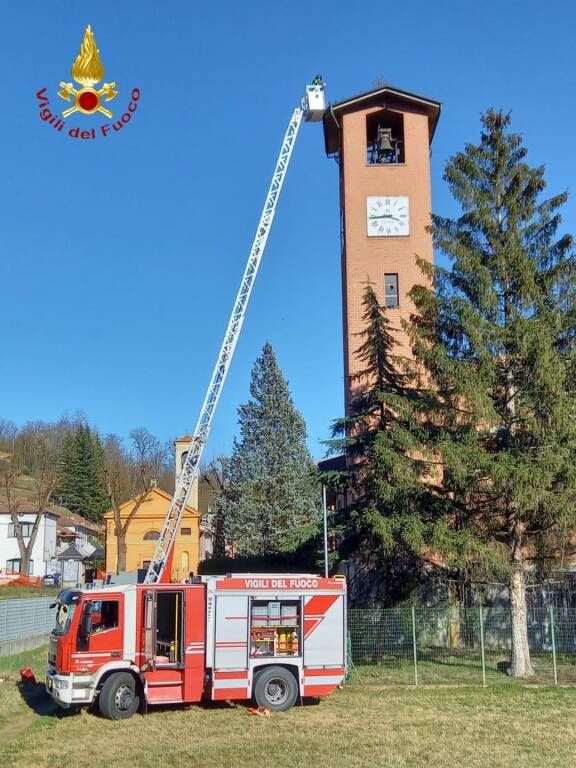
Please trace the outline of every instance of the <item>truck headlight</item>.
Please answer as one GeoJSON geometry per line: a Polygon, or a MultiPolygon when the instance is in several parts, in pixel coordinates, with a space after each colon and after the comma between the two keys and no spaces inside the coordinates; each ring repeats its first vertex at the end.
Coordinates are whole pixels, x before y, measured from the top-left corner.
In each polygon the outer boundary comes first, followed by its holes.
{"type": "Polygon", "coordinates": [[[65,689],[69,688],[70,684],[68,680],[55,678],[53,681],[53,684],[54,688],[59,689],[65,689]]]}

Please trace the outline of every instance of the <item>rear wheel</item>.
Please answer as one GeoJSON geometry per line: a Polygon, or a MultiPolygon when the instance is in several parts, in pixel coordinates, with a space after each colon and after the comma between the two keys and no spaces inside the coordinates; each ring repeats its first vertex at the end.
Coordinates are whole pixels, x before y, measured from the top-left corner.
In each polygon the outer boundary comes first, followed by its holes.
{"type": "Polygon", "coordinates": [[[268,668],[259,673],[256,679],[254,687],[254,697],[258,705],[265,707],[273,711],[285,711],[291,708],[296,702],[298,695],[298,686],[293,674],[289,670],[282,667],[277,666],[268,668]]]}
{"type": "Polygon", "coordinates": [[[103,685],[98,698],[98,702],[100,713],[105,717],[109,719],[116,720],[126,719],[130,717],[137,711],[139,704],[139,697],[136,692],[136,681],[132,675],[128,673],[115,673],[108,678],[103,685]]]}

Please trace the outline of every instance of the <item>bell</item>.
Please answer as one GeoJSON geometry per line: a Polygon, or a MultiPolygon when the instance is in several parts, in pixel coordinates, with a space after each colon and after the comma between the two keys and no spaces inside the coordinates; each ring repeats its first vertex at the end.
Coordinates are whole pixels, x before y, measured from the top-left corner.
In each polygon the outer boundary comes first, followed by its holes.
{"type": "Polygon", "coordinates": [[[391,129],[384,128],[378,128],[377,143],[379,152],[383,154],[394,152],[395,148],[392,143],[392,133],[391,129]]]}

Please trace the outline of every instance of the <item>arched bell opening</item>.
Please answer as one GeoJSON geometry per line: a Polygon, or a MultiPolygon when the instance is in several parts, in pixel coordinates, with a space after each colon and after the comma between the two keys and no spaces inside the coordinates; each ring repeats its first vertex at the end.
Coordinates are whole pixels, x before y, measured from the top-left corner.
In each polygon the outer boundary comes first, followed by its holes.
{"type": "Polygon", "coordinates": [[[367,163],[371,165],[401,164],[405,162],[404,123],[403,114],[388,109],[384,109],[366,115],[367,163]]]}

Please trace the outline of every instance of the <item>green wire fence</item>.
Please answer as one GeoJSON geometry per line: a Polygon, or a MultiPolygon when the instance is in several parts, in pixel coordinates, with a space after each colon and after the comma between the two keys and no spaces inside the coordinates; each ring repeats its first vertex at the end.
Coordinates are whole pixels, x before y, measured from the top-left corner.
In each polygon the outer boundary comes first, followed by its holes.
{"type": "MultiPolygon", "coordinates": [[[[461,684],[493,685],[517,682],[510,674],[511,636],[510,614],[507,608],[465,607],[454,605],[441,608],[410,607],[390,609],[350,609],[348,613],[349,659],[362,682],[376,682],[394,685],[461,684]]],[[[530,608],[527,619],[528,641],[533,675],[529,678],[531,682],[554,685],[576,683],[576,609],[530,608]]]]}

